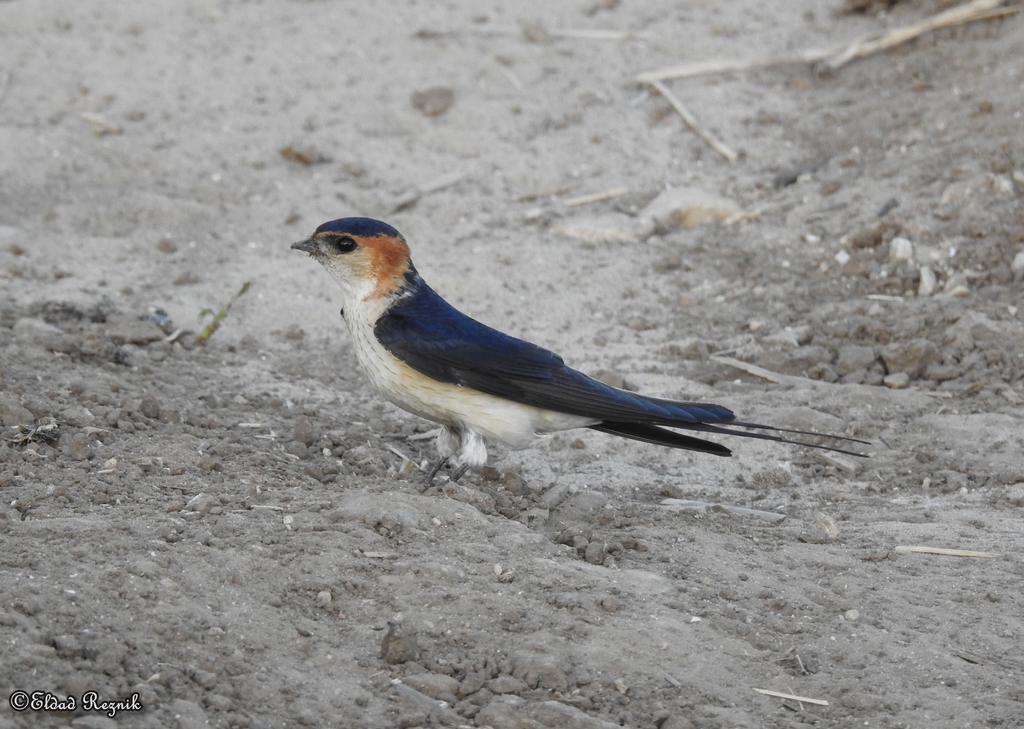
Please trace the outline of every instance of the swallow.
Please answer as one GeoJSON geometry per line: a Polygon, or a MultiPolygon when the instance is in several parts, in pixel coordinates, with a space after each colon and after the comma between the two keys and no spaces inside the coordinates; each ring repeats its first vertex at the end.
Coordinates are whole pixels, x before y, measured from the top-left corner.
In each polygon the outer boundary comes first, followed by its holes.
{"type": "MultiPolygon", "coordinates": [[[[840,448],[804,442],[783,435],[815,436],[819,434],[738,421],[731,410],[715,404],[684,402],[646,396],[612,387],[567,366],[560,356],[535,344],[507,335],[467,316],[450,305],[423,280],[413,264],[406,239],[392,226],[370,218],[350,217],[324,223],[308,238],[290,246],[306,253],[325,268],[341,286],[343,298],[342,316],[350,332],[359,364],[377,391],[398,407],[441,425],[436,444],[440,458],[428,477],[429,483],[445,463],[452,465],[451,481],[487,463],[487,442],[492,441],[523,448],[535,436],[582,427],[638,441],[721,456],[732,455],[724,445],[677,431],[762,439],[863,456],[840,448]]],[[[867,443],[842,436],[824,436],[840,440],[867,443]]]]}

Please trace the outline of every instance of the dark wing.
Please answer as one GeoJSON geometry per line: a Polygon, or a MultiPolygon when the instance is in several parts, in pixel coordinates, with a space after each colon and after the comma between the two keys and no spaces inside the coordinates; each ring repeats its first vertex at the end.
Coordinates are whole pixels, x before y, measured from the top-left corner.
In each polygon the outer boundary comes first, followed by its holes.
{"type": "Polygon", "coordinates": [[[401,298],[376,322],[374,331],[377,338],[389,352],[419,372],[439,381],[460,385],[531,406],[602,420],[670,425],[731,422],[735,416],[727,409],[716,405],[678,402],[644,397],[608,386],[566,366],[559,356],[545,349],[502,333],[464,315],[442,299],[419,279],[408,294],[401,298]]]}
{"type": "Polygon", "coordinates": [[[756,424],[734,423],[735,415],[726,408],[712,404],[683,402],[647,397],[610,387],[565,365],[561,357],[531,343],[506,335],[459,312],[434,292],[413,270],[408,276],[410,288],[374,325],[375,336],[389,352],[420,373],[439,381],[463,386],[527,405],[602,421],[594,429],[647,442],[729,456],[729,450],[717,444],[667,431],[657,426],[778,441],[860,455],[839,449],[800,442],[767,433],[738,431],[720,426],[726,423],[754,429],[812,435],[801,431],[789,431],[756,424]]]}

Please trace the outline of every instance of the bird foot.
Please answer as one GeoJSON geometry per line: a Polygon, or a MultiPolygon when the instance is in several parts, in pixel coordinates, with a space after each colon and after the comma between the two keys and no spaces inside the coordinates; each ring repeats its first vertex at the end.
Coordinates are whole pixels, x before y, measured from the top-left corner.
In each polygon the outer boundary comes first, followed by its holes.
{"type": "MultiPolygon", "coordinates": [[[[449,461],[449,457],[444,457],[439,460],[426,475],[423,480],[425,485],[429,488],[434,485],[434,480],[439,472],[449,461]]],[[[469,470],[470,466],[467,464],[463,464],[454,470],[445,482],[446,483],[450,482],[455,483],[469,470]]]]}
{"type": "Polygon", "coordinates": [[[448,461],[450,457],[446,457],[440,458],[423,479],[425,484],[428,488],[434,485],[434,479],[438,473],[445,465],[448,461]]]}

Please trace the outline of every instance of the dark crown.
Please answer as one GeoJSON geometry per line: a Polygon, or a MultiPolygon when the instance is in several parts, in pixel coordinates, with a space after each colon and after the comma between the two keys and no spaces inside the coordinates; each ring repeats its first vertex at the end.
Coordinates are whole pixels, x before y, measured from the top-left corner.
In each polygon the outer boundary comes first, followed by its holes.
{"type": "Polygon", "coordinates": [[[315,234],[326,232],[338,233],[367,238],[386,236],[402,238],[401,234],[393,227],[375,219],[360,217],[350,217],[335,220],[322,224],[316,229],[315,234]]]}

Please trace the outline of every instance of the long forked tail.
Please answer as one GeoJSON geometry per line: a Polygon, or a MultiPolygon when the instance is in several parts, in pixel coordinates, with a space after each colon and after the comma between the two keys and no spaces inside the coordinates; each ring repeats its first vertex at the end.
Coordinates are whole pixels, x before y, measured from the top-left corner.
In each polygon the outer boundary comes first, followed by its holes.
{"type": "MultiPolygon", "coordinates": [[[[730,457],[731,450],[715,442],[689,436],[660,426],[643,423],[630,423],[605,421],[588,427],[594,430],[648,443],[730,457]]],[[[705,423],[689,423],[673,426],[691,430],[721,435],[727,435],[773,441],[834,452],[857,457],[868,457],[864,454],[837,447],[812,443],[763,432],[747,432],[705,423]]],[[[870,445],[868,441],[837,435],[819,434],[752,423],[729,421],[728,425],[755,430],[794,434],[802,436],[826,438],[870,445]]]]}

